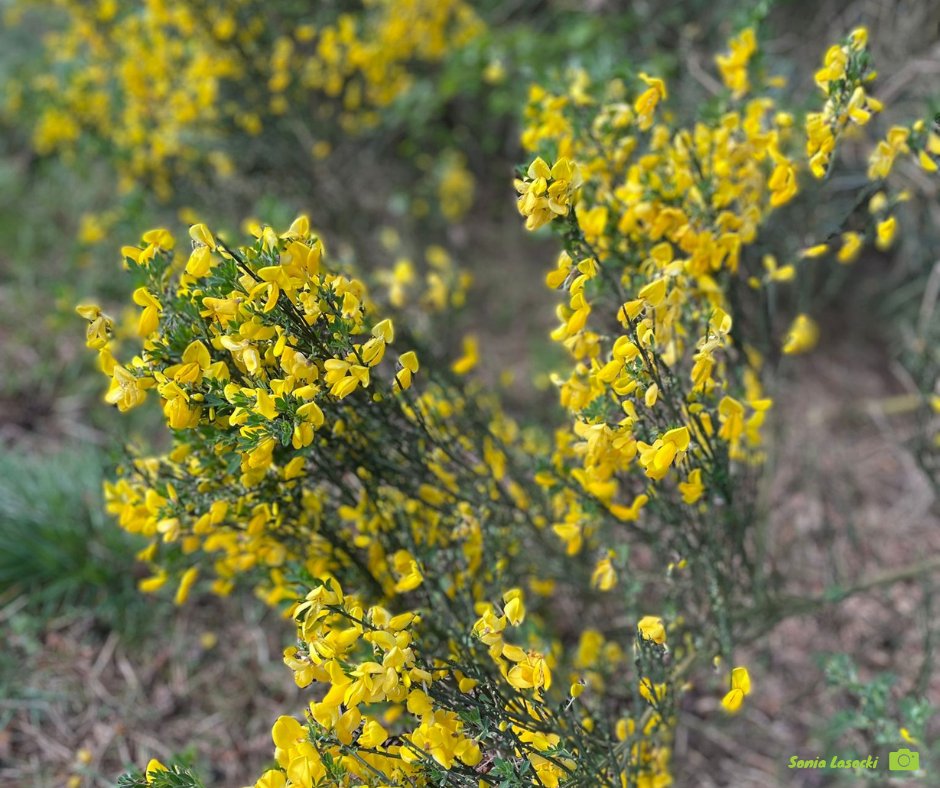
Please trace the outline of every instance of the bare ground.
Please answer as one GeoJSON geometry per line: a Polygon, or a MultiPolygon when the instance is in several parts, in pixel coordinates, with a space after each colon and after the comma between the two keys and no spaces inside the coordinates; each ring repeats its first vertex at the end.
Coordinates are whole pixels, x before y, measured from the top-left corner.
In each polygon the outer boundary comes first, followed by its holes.
{"type": "MultiPolygon", "coordinates": [[[[940,513],[933,486],[903,444],[917,428],[906,405],[910,393],[905,375],[890,362],[884,351],[851,329],[826,341],[811,356],[795,359],[776,395],[778,442],[772,480],[771,561],[786,572],[786,591],[800,597],[816,597],[831,589],[874,584],[842,601],[780,623],[759,645],[742,650],[737,662],[750,666],[755,686],[752,701],[738,717],[716,727],[703,725],[702,717],[715,718],[715,697],[700,697],[685,714],[687,732],[678,740],[679,785],[761,787],[776,785],[820,786],[836,783],[831,773],[787,771],[790,755],[813,759],[822,752],[819,734],[836,710],[852,701],[827,689],[820,656],[840,652],[853,656],[864,681],[885,670],[899,676],[893,693],[940,698],[940,680],[935,663],[936,623],[924,617],[940,586],[940,513]],[[890,583],[887,579],[909,574],[910,578],[890,583]]],[[[862,737],[847,741],[861,753],[884,751],[862,737]]],[[[933,720],[934,739],[940,720],[933,720]]],[[[878,776],[885,779],[884,763],[878,776]]]]}

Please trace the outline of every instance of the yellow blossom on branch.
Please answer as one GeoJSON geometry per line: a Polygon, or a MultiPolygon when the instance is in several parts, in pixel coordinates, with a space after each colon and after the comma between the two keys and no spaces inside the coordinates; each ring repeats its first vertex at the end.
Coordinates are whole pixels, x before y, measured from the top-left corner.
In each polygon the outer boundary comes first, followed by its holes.
{"type": "Polygon", "coordinates": [[[731,688],[721,701],[723,708],[729,713],[733,714],[739,711],[743,703],[744,699],[751,691],[751,681],[747,668],[743,667],[736,667],[732,670],[731,677],[731,688]]]}

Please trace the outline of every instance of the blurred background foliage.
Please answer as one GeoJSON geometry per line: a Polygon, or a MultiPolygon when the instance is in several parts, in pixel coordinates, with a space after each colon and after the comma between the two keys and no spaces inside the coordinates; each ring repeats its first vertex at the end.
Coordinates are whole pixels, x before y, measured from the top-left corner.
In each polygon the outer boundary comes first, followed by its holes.
{"type": "MultiPolygon", "coordinates": [[[[201,605],[180,622],[169,601],[138,596],[133,541],[110,524],[100,507],[101,477],[130,439],[160,446],[157,413],[118,419],[99,405],[101,392],[73,307],[89,297],[111,306],[126,303],[131,283],[120,276],[119,248],[151,227],[203,221],[235,237],[234,220],[255,217],[281,227],[303,211],[335,246],[334,255],[367,271],[408,259],[423,277],[429,247],[441,246],[475,279],[467,304],[435,332],[438,354],[456,357],[467,331],[481,338],[480,378],[503,387],[509,409],[524,421],[550,421],[555,402],[547,380],[558,359],[545,339],[555,305],[536,287],[555,254],[547,237],[527,237],[514,207],[512,169],[524,158],[519,140],[520,116],[533,83],[559,85],[575,69],[604,80],[655,71],[670,84],[669,112],[691,117],[722,93],[712,59],[732,33],[756,23],[762,40],[760,67],[788,78],[783,92],[797,110],[819,103],[810,77],[824,47],[856,25],[867,24],[881,78],[874,93],[889,106],[885,124],[940,112],[940,6],[930,0],[732,0],[667,2],[594,0],[292,2],[249,0],[187,3],[181,18],[172,2],[1,1],[0,52],[0,618],[11,632],[0,685],[0,777],[21,785],[104,784],[143,752],[165,756],[215,725],[202,756],[229,765],[216,784],[232,784],[259,770],[268,746],[266,712],[292,693],[288,676],[260,669],[278,650],[280,630],[259,612],[252,599],[201,605]],[[319,45],[328,29],[364,47],[368,56],[343,70],[319,45]],[[244,674],[245,687],[194,711],[196,683],[244,674]],[[135,159],[140,134],[156,131],[170,150],[135,159]],[[59,698],[42,691],[52,676],[68,679],[59,698]],[[159,712],[148,724],[131,707],[149,704],[159,712]],[[90,710],[79,724],[69,725],[77,705],[90,710]],[[244,123],[245,107],[253,108],[258,123],[244,123]],[[102,114],[94,107],[101,99],[115,112],[102,114]]],[[[885,516],[898,494],[925,496],[915,534],[936,549],[936,517],[937,455],[917,393],[931,391],[940,370],[940,209],[936,181],[904,162],[895,176],[920,196],[904,205],[899,242],[891,254],[869,252],[854,266],[816,266],[794,297],[818,311],[826,340],[810,373],[781,369],[795,401],[811,402],[830,418],[862,413],[844,434],[846,451],[870,438],[895,459],[897,445],[922,469],[913,494],[902,480],[873,501],[868,475],[848,477],[847,500],[885,516]],[[820,394],[820,368],[845,379],[820,394]]],[[[716,734],[693,732],[716,757],[689,763],[714,784],[767,785],[783,762],[760,737],[742,754],[716,734]]],[[[813,215],[781,210],[775,233],[834,225],[848,212],[865,181],[863,150],[845,146],[850,165],[829,184],[837,196],[813,215]]],[[[776,482],[803,495],[791,523],[832,502],[803,492],[832,449],[808,437],[816,458],[776,482]]],[[[867,684],[857,675],[880,665],[830,664],[828,679],[861,697],[911,690],[916,680],[867,684]]],[[[857,558],[853,541],[823,516],[806,537],[818,547],[857,558]]],[[[787,741],[805,744],[812,710],[785,718],[787,741]]],[[[872,726],[861,716],[835,719],[818,740],[872,726]]],[[[781,438],[777,467],[787,467],[793,442],[816,422],[781,438]]],[[[878,646],[890,666],[901,644],[878,646]]],[[[843,649],[862,648],[836,626],[843,649]]],[[[910,473],[909,459],[897,459],[900,469],[865,473],[910,473]]],[[[810,236],[790,239],[796,251],[810,236]]]]}

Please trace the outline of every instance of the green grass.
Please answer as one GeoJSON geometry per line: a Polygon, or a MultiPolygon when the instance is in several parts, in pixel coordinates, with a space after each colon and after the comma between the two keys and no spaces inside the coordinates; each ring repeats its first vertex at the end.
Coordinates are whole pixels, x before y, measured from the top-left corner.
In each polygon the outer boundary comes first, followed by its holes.
{"type": "Polygon", "coordinates": [[[89,610],[101,626],[127,633],[139,632],[147,620],[145,599],[136,589],[134,554],[141,545],[138,540],[120,530],[102,509],[101,490],[105,461],[100,450],[64,450],[47,455],[32,455],[13,450],[0,457],[0,600],[16,600],[24,612],[45,619],[82,609],[87,616],[89,610]]]}

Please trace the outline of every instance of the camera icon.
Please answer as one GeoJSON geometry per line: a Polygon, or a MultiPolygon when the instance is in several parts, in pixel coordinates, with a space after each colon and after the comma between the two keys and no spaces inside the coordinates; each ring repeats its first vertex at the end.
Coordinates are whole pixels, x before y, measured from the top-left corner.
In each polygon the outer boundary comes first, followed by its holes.
{"type": "Polygon", "coordinates": [[[889,753],[889,758],[888,767],[890,771],[913,771],[919,769],[919,753],[905,748],[900,749],[889,753]]]}

